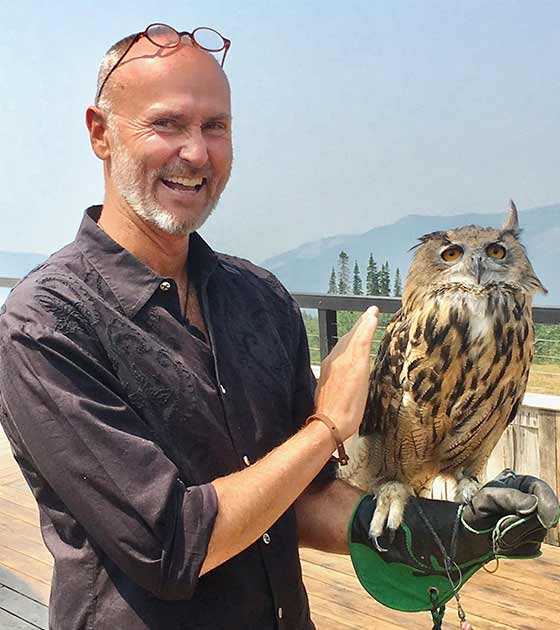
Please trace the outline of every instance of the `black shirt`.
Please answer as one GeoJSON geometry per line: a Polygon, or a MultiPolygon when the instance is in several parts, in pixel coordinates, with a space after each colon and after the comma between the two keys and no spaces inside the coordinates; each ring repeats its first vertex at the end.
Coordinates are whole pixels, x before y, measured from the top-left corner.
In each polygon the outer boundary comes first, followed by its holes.
{"type": "MultiPolygon", "coordinates": [[[[158,276],[104,233],[96,224],[101,206],[87,210],[75,240],[34,270],[11,293],[0,315],[0,418],[17,460],[39,504],[43,537],[55,560],[50,605],[50,627],[59,630],[97,629],[284,629],[293,630],[313,628],[301,575],[294,508],[290,508],[257,543],[211,572],[199,577],[218,508],[212,480],[250,465],[296,432],[313,408],[314,378],[310,369],[306,335],[298,307],[274,276],[244,260],[213,252],[195,232],[189,239],[189,274],[197,288],[210,342],[182,318],[176,284],[170,279],[158,276]]],[[[320,475],[330,479],[334,472],[329,464],[320,475]]]]}

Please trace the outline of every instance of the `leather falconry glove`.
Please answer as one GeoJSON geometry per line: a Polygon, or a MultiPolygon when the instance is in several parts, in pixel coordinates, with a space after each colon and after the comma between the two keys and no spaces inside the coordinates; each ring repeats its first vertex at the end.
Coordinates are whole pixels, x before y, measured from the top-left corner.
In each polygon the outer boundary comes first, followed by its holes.
{"type": "Polygon", "coordinates": [[[379,602],[391,608],[403,611],[435,610],[452,598],[472,575],[489,561],[499,558],[535,558],[541,555],[540,547],[548,529],[557,525],[560,517],[560,505],[552,489],[544,481],[528,475],[518,475],[507,468],[495,479],[484,485],[467,505],[445,501],[413,498],[408,500],[402,524],[385,552],[378,551],[368,536],[369,527],[376,504],[375,497],[367,495],[360,500],[349,525],[349,548],[355,571],[363,587],[379,602]]]}

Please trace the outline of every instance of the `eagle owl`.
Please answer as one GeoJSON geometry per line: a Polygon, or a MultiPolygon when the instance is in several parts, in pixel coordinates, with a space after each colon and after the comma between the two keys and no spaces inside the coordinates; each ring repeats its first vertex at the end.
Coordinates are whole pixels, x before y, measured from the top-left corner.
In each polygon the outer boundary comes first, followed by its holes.
{"type": "Polygon", "coordinates": [[[387,525],[390,538],[400,524],[408,496],[428,493],[435,476],[453,477],[457,482],[456,501],[468,500],[478,487],[477,475],[483,470],[490,454],[507,426],[514,418],[525,391],[533,350],[532,296],[538,291],[547,293],[536,275],[519,239],[518,216],[514,203],[510,202],[509,214],[502,229],[486,228],[473,225],[427,234],[420,238],[405,284],[401,308],[387,326],[370,379],[369,397],[359,433],[349,445],[350,463],[340,475],[365,490],[377,494],[377,505],[369,533],[375,543],[387,525]]]}

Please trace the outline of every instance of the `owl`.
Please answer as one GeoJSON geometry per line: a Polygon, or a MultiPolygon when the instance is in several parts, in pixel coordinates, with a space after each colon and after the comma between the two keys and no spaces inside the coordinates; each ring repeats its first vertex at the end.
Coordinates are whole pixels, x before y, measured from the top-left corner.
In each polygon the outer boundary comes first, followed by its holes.
{"type": "Polygon", "coordinates": [[[471,225],[445,231],[437,231],[420,237],[405,284],[401,308],[387,326],[370,379],[369,396],[359,433],[348,446],[350,462],[340,476],[377,496],[377,505],[370,527],[370,536],[381,550],[378,539],[386,529],[390,540],[401,522],[407,499],[411,496],[428,494],[435,477],[439,475],[457,480],[456,501],[469,500],[477,489],[479,476],[501,435],[514,418],[525,391],[533,352],[532,297],[538,291],[547,293],[536,275],[519,239],[518,214],[514,203],[510,202],[509,214],[501,229],[471,225]]]}

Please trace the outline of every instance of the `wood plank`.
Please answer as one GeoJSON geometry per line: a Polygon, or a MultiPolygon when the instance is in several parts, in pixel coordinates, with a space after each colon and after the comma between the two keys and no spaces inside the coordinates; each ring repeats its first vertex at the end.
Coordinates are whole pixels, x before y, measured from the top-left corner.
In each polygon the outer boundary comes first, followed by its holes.
{"type": "Polygon", "coordinates": [[[5,518],[14,518],[28,523],[32,525],[39,524],[38,509],[20,505],[13,501],[0,497],[0,519],[5,518]]]}
{"type": "MultiPolygon", "coordinates": [[[[41,537],[38,529],[34,532],[27,532],[24,536],[23,532],[18,533],[18,528],[11,523],[0,520],[0,545],[19,552],[37,560],[44,562],[52,566],[53,562],[52,556],[44,544],[41,537]]],[[[22,522],[21,525],[25,525],[29,528],[32,527],[22,522]]]]}
{"type": "Polygon", "coordinates": [[[18,473],[21,477],[21,471],[17,468],[17,464],[13,458],[4,455],[0,462],[0,484],[5,477],[10,477],[18,473]]]}
{"type": "Polygon", "coordinates": [[[30,492],[30,489],[27,483],[23,477],[21,479],[17,479],[7,484],[3,484],[2,487],[9,487],[24,491],[30,492]]]}
{"type": "MultiPolygon", "coordinates": [[[[371,627],[381,630],[401,630],[404,626],[391,623],[383,620],[375,619],[367,615],[356,612],[353,612],[350,616],[347,609],[336,602],[326,599],[312,591],[309,595],[311,610],[317,610],[321,616],[338,623],[338,628],[344,629],[361,630],[371,627]]],[[[415,628],[412,624],[409,628],[415,628]]]]}
{"type": "Polygon", "coordinates": [[[318,630],[340,630],[341,626],[339,621],[330,619],[312,610],[311,615],[313,621],[317,629],[318,630]]]}
{"type": "Polygon", "coordinates": [[[7,547],[0,545],[0,563],[9,569],[13,569],[25,575],[33,578],[46,584],[50,584],[52,576],[52,565],[7,547]]]}
{"type": "Polygon", "coordinates": [[[43,630],[48,630],[48,607],[37,602],[5,586],[0,588],[0,609],[8,612],[16,616],[25,620],[43,630]]]}
{"type": "Polygon", "coordinates": [[[7,567],[0,563],[0,583],[44,605],[48,605],[50,593],[50,585],[29,576],[25,575],[14,569],[7,567]]]}
{"type": "Polygon", "coordinates": [[[21,472],[18,468],[17,470],[12,470],[12,472],[7,472],[0,477],[0,485],[9,485],[10,483],[24,479],[21,472]]]}
{"type": "Polygon", "coordinates": [[[5,630],[37,630],[38,626],[31,624],[24,620],[19,618],[4,610],[0,609],[0,629],[5,630]]]}
{"type": "Polygon", "coordinates": [[[0,485],[0,497],[4,498],[11,501],[34,510],[38,515],[38,507],[34,496],[28,487],[23,490],[7,485],[0,485]]]}
{"type": "MultiPolygon", "coordinates": [[[[339,606],[347,609],[346,617],[353,618],[355,613],[370,617],[370,623],[374,620],[391,624],[397,627],[404,627],[407,623],[416,621],[413,616],[386,608],[380,605],[364,591],[359,592],[360,586],[355,580],[348,584],[341,580],[342,574],[338,574],[338,577],[332,577],[333,572],[312,570],[310,566],[303,568],[304,574],[304,582],[308,591],[324,600],[335,602],[339,606]]],[[[348,580],[351,578],[345,576],[348,580]]]]}

